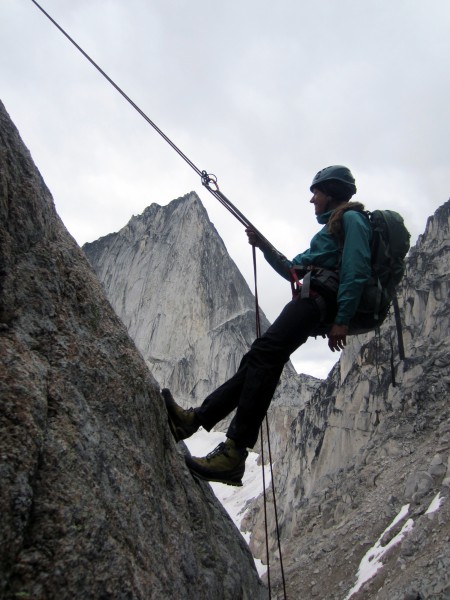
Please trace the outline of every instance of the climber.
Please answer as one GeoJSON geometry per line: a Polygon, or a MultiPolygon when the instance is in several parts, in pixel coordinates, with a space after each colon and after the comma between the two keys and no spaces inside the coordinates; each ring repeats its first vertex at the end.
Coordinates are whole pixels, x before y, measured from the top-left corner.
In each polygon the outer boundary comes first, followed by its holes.
{"type": "Polygon", "coordinates": [[[188,438],[202,426],[209,431],[220,421],[237,408],[226,435],[228,439],[203,458],[187,456],[186,463],[192,473],[201,479],[241,486],[248,450],[256,444],[260,427],[272,399],[284,366],[292,353],[320,328],[327,333],[329,347],[333,352],[342,350],[346,344],[348,325],[358,306],[363,288],[371,273],[371,226],[362,211],[364,207],[358,202],[349,202],[356,191],[355,179],[347,167],[335,165],[323,169],[316,174],[310,188],[317,221],[324,227],[311,239],[310,247],[290,261],[270,246],[253,230],[246,229],[249,243],[260,249],[271,266],[284,278],[290,279],[293,267],[303,281],[300,293],[289,302],[275,321],[262,336],[256,339],[242,359],[236,374],[209,395],[199,408],[184,409],[177,404],[168,389],[162,390],[169,417],[169,424],[176,441],[188,438]]]}

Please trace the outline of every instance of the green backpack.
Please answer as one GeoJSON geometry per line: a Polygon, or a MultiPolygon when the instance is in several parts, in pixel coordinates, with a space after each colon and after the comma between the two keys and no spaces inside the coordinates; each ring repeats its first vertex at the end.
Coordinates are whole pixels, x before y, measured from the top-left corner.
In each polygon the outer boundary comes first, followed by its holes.
{"type": "Polygon", "coordinates": [[[357,311],[350,323],[349,334],[365,333],[379,327],[386,317],[392,303],[396,301],[395,291],[405,272],[405,257],[410,247],[410,235],[404,224],[403,218],[397,212],[390,210],[375,210],[371,212],[365,212],[371,224],[373,233],[371,242],[372,274],[365,286],[357,311]]]}
{"type": "MultiPolygon", "coordinates": [[[[400,318],[395,291],[405,272],[405,258],[410,246],[410,235],[400,214],[391,210],[362,211],[372,226],[371,255],[371,276],[364,287],[358,308],[349,325],[348,335],[365,333],[375,330],[381,325],[388,315],[390,307],[394,304],[394,314],[398,333],[400,354],[403,355],[400,318]]],[[[336,295],[339,285],[339,270],[333,271],[322,268],[312,268],[307,275],[304,268],[295,266],[290,271],[292,292],[294,297],[299,294],[309,296],[309,283],[317,290],[322,290],[324,297],[336,295]],[[299,277],[303,277],[303,286],[299,281],[299,277]]],[[[326,323],[319,326],[311,335],[324,335],[328,332],[330,325],[326,323]]]]}

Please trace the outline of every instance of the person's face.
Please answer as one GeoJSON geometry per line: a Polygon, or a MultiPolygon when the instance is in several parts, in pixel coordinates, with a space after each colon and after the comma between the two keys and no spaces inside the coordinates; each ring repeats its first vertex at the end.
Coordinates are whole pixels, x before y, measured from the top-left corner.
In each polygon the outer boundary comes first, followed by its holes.
{"type": "Polygon", "coordinates": [[[330,198],[324,193],[315,188],[312,189],[313,195],[310,201],[314,205],[315,209],[315,214],[320,215],[326,212],[329,202],[330,198]]]}

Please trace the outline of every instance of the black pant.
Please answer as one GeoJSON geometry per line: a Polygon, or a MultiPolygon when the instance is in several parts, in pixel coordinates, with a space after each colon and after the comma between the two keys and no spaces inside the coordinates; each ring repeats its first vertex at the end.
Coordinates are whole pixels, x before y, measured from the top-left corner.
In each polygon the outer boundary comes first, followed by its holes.
{"type": "Polygon", "coordinates": [[[297,297],[286,305],[279,316],[263,335],[255,340],[250,349],[244,356],[235,375],[209,395],[196,411],[199,421],[208,431],[237,407],[236,413],[228,429],[227,437],[233,439],[238,447],[253,447],[257,440],[260,427],[272,399],[284,366],[293,352],[303,344],[321,321],[321,313],[315,299],[297,297]]]}

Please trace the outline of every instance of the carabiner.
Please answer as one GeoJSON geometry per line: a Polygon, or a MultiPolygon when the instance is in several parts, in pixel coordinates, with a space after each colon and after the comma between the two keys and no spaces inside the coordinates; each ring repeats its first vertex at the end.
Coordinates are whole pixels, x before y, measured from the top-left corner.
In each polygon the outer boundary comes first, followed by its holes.
{"type": "Polygon", "coordinates": [[[219,187],[217,181],[217,177],[213,174],[209,174],[204,169],[201,173],[201,178],[202,184],[206,187],[215,191],[219,191],[219,187]],[[213,186],[215,187],[211,187],[211,183],[213,186]]]}

